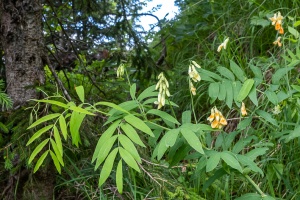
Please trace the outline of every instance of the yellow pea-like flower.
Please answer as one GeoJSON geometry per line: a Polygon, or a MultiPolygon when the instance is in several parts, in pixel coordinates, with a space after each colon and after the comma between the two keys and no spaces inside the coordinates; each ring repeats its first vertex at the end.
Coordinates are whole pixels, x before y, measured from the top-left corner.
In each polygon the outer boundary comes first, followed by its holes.
{"type": "Polygon", "coordinates": [[[244,103],[242,101],[241,112],[242,116],[246,116],[247,114],[246,108],[244,103]]]}

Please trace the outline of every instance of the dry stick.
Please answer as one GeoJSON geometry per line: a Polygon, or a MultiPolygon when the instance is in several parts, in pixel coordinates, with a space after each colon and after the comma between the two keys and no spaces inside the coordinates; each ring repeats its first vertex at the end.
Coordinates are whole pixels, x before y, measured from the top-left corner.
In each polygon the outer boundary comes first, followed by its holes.
{"type": "Polygon", "coordinates": [[[138,163],[138,164],[143,171],[154,181],[161,187],[161,184],[157,181],[156,180],[152,175],[143,168],[141,164],[138,163]]]}
{"type": "Polygon", "coordinates": [[[63,84],[56,73],[55,70],[52,65],[50,61],[48,56],[46,54],[45,56],[45,60],[51,72],[55,79],[55,80],[59,86],[67,100],[70,101],[71,101],[71,98],[64,86],[63,84]]]}

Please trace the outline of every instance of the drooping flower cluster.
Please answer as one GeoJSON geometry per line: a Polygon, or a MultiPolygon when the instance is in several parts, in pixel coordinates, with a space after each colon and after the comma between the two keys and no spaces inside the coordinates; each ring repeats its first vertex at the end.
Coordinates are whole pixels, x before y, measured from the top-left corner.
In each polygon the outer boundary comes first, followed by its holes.
{"type": "Polygon", "coordinates": [[[281,41],[280,43],[281,37],[278,37],[276,41],[273,42],[274,45],[278,45],[280,48],[282,45],[281,41]]]}
{"type": "Polygon", "coordinates": [[[211,109],[211,115],[206,119],[209,121],[210,121],[212,129],[213,128],[217,128],[222,129],[224,125],[225,126],[227,125],[227,121],[220,111],[215,107],[211,109]]]}
{"type": "Polygon", "coordinates": [[[121,63],[117,69],[117,78],[119,78],[123,76],[125,71],[125,69],[124,71],[125,66],[122,62],[122,65],[121,63]]]}
{"type": "Polygon", "coordinates": [[[242,116],[246,116],[247,114],[246,108],[244,103],[242,101],[241,112],[242,116]]]}
{"type": "Polygon", "coordinates": [[[193,80],[195,82],[197,82],[201,80],[201,78],[197,70],[196,69],[196,68],[200,68],[202,67],[195,62],[196,61],[191,61],[191,65],[190,63],[188,72],[190,79],[192,80],[189,81],[190,85],[189,83],[190,90],[193,95],[196,95],[196,89],[193,84],[192,81],[190,81],[193,80]]]}
{"type": "Polygon", "coordinates": [[[229,40],[229,38],[228,38],[226,39],[225,40],[225,41],[219,45],[218,49],[217,50],[219,53],[222,49],[222,48],[226,49],[227,44],[229,40]]]}
{"type": "Polygon", "coordinates": [[[282,112],[280,105],[276,105],[273,110],[273,114],[277,115],[282,112]]]}
{"type": "Polygon", "coordinates": [[[155,91],[156,90],[158,90],[159,88],[158,101],[153,102],[158,105],[158,109],[162,108],[165,104],[165,96],[167,95],[169,98],[170,94],[170,93],[168,89],[169,88],[169,84],[163,73],[163,72],[159,74],[158,78],[159,80],[157,84],[156,85],[155,91]]]}
{"type": "Polygon", "coordinates": [[[279,33],[280,34],[284,34],[284,30],[282,26],[282,23],[283,17],[279,11],[276,15],[276,12],[273,17],[269,18],[272,22],[272,25],[275,26],[275,31],[276,29],[279,33]]]}

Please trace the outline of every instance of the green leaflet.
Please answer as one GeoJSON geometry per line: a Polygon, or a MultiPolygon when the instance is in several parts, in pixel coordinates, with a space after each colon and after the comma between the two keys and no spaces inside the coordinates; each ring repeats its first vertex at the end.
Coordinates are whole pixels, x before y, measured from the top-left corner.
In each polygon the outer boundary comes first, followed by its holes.
{"type": "Polygon", "coordinates": [[[49,152],[49,150],[47,150],[47,152],[46,150],[38,160],[34,168],[34,173],[38,170],[45,159],[49,152]]]}
{"type": "Polygon", "coordinates": [[[77,86],[79,87],[75,87],[76,92],[81,102],[84,103],[84,102],[85,96],[84,98],[85,94],[84,96],[84,90],[83,86],[77,86]]]}
{"type": "Polygon", "coordinates": [[[81,113],[74,111],[73,111],[71,115],[69,126],[70,126],[70,131],[72,138],[72,144],[74,144],[78,147],[81,142],[79,131],[81,124],[86,115],[86,114],[81,113]]]}
{"type": "Polygon", "coordinates": [[[225,151],[223,152],[221,152],[221,156],[222,160],[224,160],[226,164],[233,168],[237,170],[242,173],[242,168],[237,159],[233,156],[231,152],[225,151]]]}
{"type": "Polygon", "coordinates": [[[237,97],[237,101],[242,102],[248,95],[252,87],[253,87],[254,81],[253,79],[247,79],[244,83],[242,87],[239,92],[239,93],[237,97]]]}
{"type": "Polygon", "coordinates": [[[59,150],[58,149],[57,145],[53,139],[51,137],[50,139],[51,145],[53,149],[56,156],[56,157],[62,166],[64,166],[64,164],[62,156],[59,150]]]}
{"type": "Polygon", "coordinates": [[[70,107],[66,104],[58,101],[53,100],[49,100],[45,99],[43,100],[35,100],[38,102],[48,103],[54,105],[56,105],[60,107],[66,108],[70,107]]]}
{"type": "Polygon", "coordinates": [[[195,149],[197,151],[202,154],[204,154],[204,152],[202,148],[202,145],[199,139],[194,132],[187,128],[181,128],[181,130],[180,130],[183,136],[191,147],[195,149]]]}
{"type": "Polygon", "coordinates": [[[125,135],[121,134],[119,134],[118,137],[119,142],[120,142],[124,149],[128,151],[135,160],[139,163],[141,163],[142,162],[138,152],[136,148],[133,143],[132,143],[130,139],[128,139],[125,135]]]}
{"type": "Polygon", "coordinates": [[[231,70],[240,81],[243,82],[245,81],[246,77],[242,69],[232,60],[230,60],[230,66],[231,70]]]}
{"type": "Polygon", "coordinates": [[[171,129],[173,130],[169,130],[164,136],[165,145],[168,147],[170,147],[174,146],[175,143],[177,139],[179,133],[179,129],[171,129]]]}
{"type": "Polygon", "coordinates": [[[129,166],[134,169],[138,172],[140,172],[140,170],[135,160],[132,156],[128,151],[121,147],[117,148],[119,149],[119,152],[121,157],[127,164],[129,166]]]}
{"type": "Polygon", "coordinates": [[[217,98],[219,94],[219,84],[218,82],[214,82],[210,84],[208,90],[209,95],[211,98],[211,103],[213,103],[217,98]]]}
{"type": "Polygon", "coordinates": [[[102,105],[107,106],[123,112],[126,113],[130,114],[129,113],[129,112],[121,107],[113,103],[109,102],[98,102],[93,106],[102,105]]]}
{"type": "Polygon", "coordinates": [[[215,169],[219,163],[220,159],[220,153],[218,152],[214,152],[207,161],[206,168],[206,172],[209,172],[215,169]]]}
{"type": "Polygon", "coordinates": [[[226,96],[226,87],[223,81],[221,84],[220,82],[219,88],[219,92],[218,99],[221,101],[225,100],[226,96]]]}
{"type": "Polygon", "coordinates": [[[224,80],[224,85],[226,89],[225,92],[226,90],[226,105],[230,108],[232,108],[232,104],[234,96],[233,93],[232,83],[231,82],[226,80],[225,82],[224,80]]]}
{"type": "Polygon", "coordinates": [[[295,67],[287,67],[285,68],[281,68],[276,71],[273,75],[272,78],[272,84],[273,84],[277,85],[280,84],[280,79],[281,79],[290,71],[295,67]]]}
{"type": "Polygon", "coordinates": [[[67,134],[68,136],[67,127],[66,121],[63,115],[62,114],[59,118],[59,121],[60,129],[65,140],[67,140],[67,134]]]}
{"type": "Polygon", "coordinates": [[[131,115],[128,115],[124,117],[125,121],[132,125],[132,126],[149,135],[152,137],[154,137],[154,135],[150,128],[140,119],[136,117],[135,116],[130,114],[131,115]]]}
{"type": "Polygon", "coordinates": [[[122,123],[121,126],[121,128],[128,137],[135,143],[143,147],[146,147],[140,138],[136,131],[130,124],[126,123],[122,123]]]}
{"type": "Polygon", "coordinates": [[[191,111],[189,110],[185,111],[182,113],[182,124],[191,123],[191,111]]]}
{"type": "Polygon", "coordinates": [[[262,110],[257,110],[256,113],[261,117],[272,124],[276,126],[278,126],[277,120],[273,118],[272,119],[272,115],[262,110]]]}
{"type": "Polygon", "coordinates": [[[118,164],[116,172],[116,182],[117,188],[119,193],[122,194],[123,190],[123,178],[122,163],[122,159],[121,159],[118,164]]]}
{"type": "Polygon", "coordinates": [[[114,143],[118,136],[116,135],[110,138],[106,141],[105,142],[101,147],[97,156],[97,159],[96,164],[94,170],[96,171],[97,169],[100,165],[105,159],[106,157],[109,153],[114,143]]]}
{"type": "Polygon", "coordinates": [[[63,157],[63,148],[61,138],[58,130],[56,126],[54,126],[53,130],[55,142],[57,145],[57,147],[62,157],[63,157]]]}
{"type": "Polygon", "coordinates": [[[38,138],[44,133],[53,127],[53,124],[52,124],[50,125],[49,125],[45,127],[44,127],[36,132],[29,140],[26,145],[27,146],[37,139],[38,138]]]}
{"type": "Polygon", "coordinates": [[[92,164],[95,161],[98,156],[98,155],[100,151],[100,150],[107,141],[107,140],[111,138],[116,129],[119,125],[121,121],[122,120],[118,120],[116,121],[112,124],[109,127],[101,136],[97,143],[92,159],[92,164]]]}
{"type": "Polygon", "coordinates": [[[94,117],[95,114],[90,112],[87,110],[83,108],[75,106],[70,106],[69,109],[82,114],[93,115],[94,117]]]}
{"type": "Polygon", "coordinates": [[[262,176],[264,175],[262,171],[252,160],[247,157],[249,156],[245,156],[243,155],[238,154],[236,155],[239,162],[244,166],[250,167],[248,168],[254,172],[257,172],[261,174],[262,176]]]}
{"type": "Polygon", "coordinates": [[[29,126],[27,129],[30,129],[44,122],[48,121],[57,117],[61,115],[58,113],[53,113],[55,114],[50,114],[43,117],[39,119],[29,126]]]}
{"type": "Polygon", "coordinates": [[[54,164],[56,168],[59,173],[60,175],[61,173],[61,167],[59,162],[58,159],[54,153],[50,150],[50,154],[54,164]]]}
{"type": "Polygon", "coordinates": [[[166,120],[179,125],[180,124],[174,117],[167,113],[163,111],[155,109],[152,109],[148,111],[147,114],[151,114],[156,115],[166,120]]]}
{"type": "Polygon", "coordinates": [[[233,73],[228,69],[224,67],[220,66],[217,68],[217,69],[221,75],[232,81],[235,81],[235,78],[233,73]]]}
{"type": "Polygon", "coordinates": [[[130,95],[132,99],[135,99],[136,85],[135,83],[131,85],[130,90],[130,95]]]}
{"type": "Polygon", "coordinates": [[[100,174],[99,183],[98,182],[99,187],[104,183],[109,176],[112,170],[112,169],[116,155],[118,151],[118,148],[115,148],[108,156],[103,166],[100,174]]]}
{"type": "Polygon", "coordinates": [[[137,100],[140,101],[141,101],[146,98],[154,96],[157,96],[158,93],[157,92],[153,92],[155,89],[155,85],[153,85],[151,86],[146,89],[138,96],[137,100]]]}
{"type": "Polygon", "coordinates": [[[28,164],[30,164],[36,156],[43,148],[47,143],[48,143],[49,139],[50,138],[46,139],[37,146],[32,153],[29,159],[28,164]]]}

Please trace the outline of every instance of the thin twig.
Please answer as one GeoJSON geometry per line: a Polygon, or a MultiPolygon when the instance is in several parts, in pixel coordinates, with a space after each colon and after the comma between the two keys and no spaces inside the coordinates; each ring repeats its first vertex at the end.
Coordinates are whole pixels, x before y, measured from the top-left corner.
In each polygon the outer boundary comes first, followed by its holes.
{"type": "Polygon", "coordinates": [[[161,187],[161,184],[157,181],[156,180],[152,175],[143,168],[141,164],[138,163],[138,164],[143,171],[155,182],[161,187]]]}

